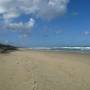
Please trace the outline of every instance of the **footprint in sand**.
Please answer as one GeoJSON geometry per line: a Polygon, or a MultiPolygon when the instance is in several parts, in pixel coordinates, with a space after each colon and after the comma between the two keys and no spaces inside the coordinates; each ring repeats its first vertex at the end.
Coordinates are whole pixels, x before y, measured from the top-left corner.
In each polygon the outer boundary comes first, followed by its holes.
{"type": "Polygon", "coordinates": [[[21,64],[18,62],[16,62],[16,64],[21,64]]]}
{"type": "Polygon", "coordinates": [[[37,81],[34,81],[33,84],[33,90],[36,90],[37,88],[37,81]]]}

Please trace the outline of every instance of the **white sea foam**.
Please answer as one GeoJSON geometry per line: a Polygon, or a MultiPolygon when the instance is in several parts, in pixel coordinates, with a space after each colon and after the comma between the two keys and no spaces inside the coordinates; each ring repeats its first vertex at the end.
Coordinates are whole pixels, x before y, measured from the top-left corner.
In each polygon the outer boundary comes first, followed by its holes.
{"type": "Polygon", "coordinates": [[[90,47],[33,47],[35,48],[31,48],[29,49],[38,50],[63,50],[61,49],[66,50],[64,49],[73,50],[90,50],[90,47]]]}

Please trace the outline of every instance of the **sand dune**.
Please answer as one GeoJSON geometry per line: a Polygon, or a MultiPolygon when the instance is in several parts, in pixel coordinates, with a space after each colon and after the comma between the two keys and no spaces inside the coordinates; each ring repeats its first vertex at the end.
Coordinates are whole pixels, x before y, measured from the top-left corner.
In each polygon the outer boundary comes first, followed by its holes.
{"type": "Polygon", "coordinates": [[[90,90],[90,55],[73,53],[62,53],[48,52],[30,51],[22,50],[24,51],[19,51],[13,52],[10,54],[5,54],[7,55],[1,54],[0,57],[0,90],[90,90]]]}

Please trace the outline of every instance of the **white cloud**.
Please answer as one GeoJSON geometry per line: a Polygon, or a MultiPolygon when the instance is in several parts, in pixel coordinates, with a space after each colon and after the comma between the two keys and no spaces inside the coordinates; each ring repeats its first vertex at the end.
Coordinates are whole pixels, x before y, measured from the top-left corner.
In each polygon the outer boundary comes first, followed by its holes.
{"type": "MultiPolygon", "coordinates": [[[[58,17],[64,14],[67,10],[67,6],[69,2],[69,0],[0,0],[0,14],[4,15],[3,16],[3,18],[5,21],[9,21],[23,14],[29,14],[34,16],[34,17],[43,19],[50,20],[54,18],[58,17]]],[[[30,23],[34,21],[32,19],[31,22],[27,22],[31,27],[32,25],[32,23],[30,23]]],[[[18,24],[22,26],[24,26],[20,24],[22,23],[18,24]]]]}
{"type": "Polygon", "coordinates": [[[6,9],[5,11],[4,7],[0,6],[0,14],[5,13],[6,9]]]}
{"type": "Polygon", "coordinates": [[[6,21],[7,20],[18,17],[19,16],[18,13],[14,12],[10,12],[5,14],[4,13],[3,17],[6,21]]]}
{"type": "Polygon", "coordinates": [[[34,15],[40,17],[38,18],[42,18],[42,17],[47,19],[57,17],[55,16],[63,15],[61,14],[65,13],[66,9],[67,9],[67,5],[69,1],[70,0],[0,0],[0,13],[8,14],[6,13],[10,14],[8,13],[12,14],[12,12],[16,12],[20,14],[23,13],[33,14],[34,15]]]}
{"type": "Polygon", "coordinates": [[[33,18],[29,18],[31,19],[25,24],[29,27],[33,27],[35,23],[35,20],[33,18]]]}
{"type": "Polygon", "coordinates": [[[89,31],[85,31],[84,33],[83,31],[83,35],[87,36],[90,35],[90,32],[89,31]]]}
{"type": "Polygon", "coordinates": [[[35,23],[35,20],[32,18],[31,17],[29,21],[25,23],[21,22],[17,23],[12,23],[8,22],[10,23],[6,23],[1,27],[10,29],[15,30],[24,30],[22,29],[27,30],[28,28],[28,30],[32,29],[35,23]]]}

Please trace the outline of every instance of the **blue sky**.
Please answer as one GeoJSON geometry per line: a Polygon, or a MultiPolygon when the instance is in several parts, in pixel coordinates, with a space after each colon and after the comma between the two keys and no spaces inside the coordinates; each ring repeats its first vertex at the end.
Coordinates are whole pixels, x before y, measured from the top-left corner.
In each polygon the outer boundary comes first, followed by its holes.
{"type": "Polygon", "coordinates": [[[45,46],[49,47],[54,46],[90,46],[90,0],[25,0],[4,0],[0,0],[0,28],[0,42],[3,43],[13,44],[14,45],[28,47],[36,47],[45,46]],[[39,2],[36,2],[37,1],[39,2]]]}

